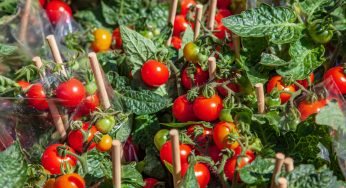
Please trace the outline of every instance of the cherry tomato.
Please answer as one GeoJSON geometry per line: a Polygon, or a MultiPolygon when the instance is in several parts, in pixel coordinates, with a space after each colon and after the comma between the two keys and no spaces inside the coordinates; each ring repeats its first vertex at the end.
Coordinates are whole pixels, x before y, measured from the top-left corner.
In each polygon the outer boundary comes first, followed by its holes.
{"type": "Polygon", "coordinates": [[[97,130],[95,126],[91,126],[90,131],[89,128],[89,124],[87,123],[83,123],[83,125],[82,130],[85,131],[88,136],[86,142],[84,142],[84,140],[82,132],[79,130],[75,130],[71,131],[68,135],[68,142],[69,146],[73,148],[76,151],[81,153],[82,151],[83,153],[83,147],[84,143],[87,144],[92,141],[93,138],[97,130]]]}
{"type": "Polygon", "coordinates": [[[239,143],[237,141],[233,140],[230,139],[230,136],[235,136],[236,138],[239,134],[236,127],[234,123],[228,122],[219,122],[214,126],[213,133],[213,139],[216,146],[221,150],[226,148],[230,149],[234,149],[238,147],[239,145],[239,143]]]}
{"type": "Polygon", "coordinates": [[[215,19],[218,24],[221,24],[222,23],[222,19],[228,17],[232,15],[231,11],[227,9],[219,9],[216,15],[215,14],[215,19]]]}
{"type": "Polygon", "coordinates": [[[193,103],[189,102],[186,97],[186,95],[181,95],[183,96],[180,96],[174,101],[172,109],[173,116],[180,122],[184,122],[197,120],[197,118],[194,113],[193,110],[193,103]]]}
{"type": "Polygon", "coordinates": [[[209,155],[215,163],[221,160],[221,150],[215,145],[210,145],[208,148],[208,153],[209,155]]]}
{"type": "Polygon", "coordinates": [[[18,81],[17,84],[22,88],[20,89],[24,90],[28,89],[31,84],[30,83],[23,80],[18,81]]]}
{"type": "Polygon", "coordinates": [[[157,87],[162,85],[166,83],[168,81],[169,77],[170,74],[168,69],[167,66],[162,63],[155,60],[149,60],[143,64],[141,71],[141,76],[143,81],[148,85],[153,87],[157,87]]]}
{"type": "MultiPolygon", "coordinates": [[[[210,180],[210,172],[208,168],[205,164],[197,162],[194,167],[194,170],[196,178],[200,188],[206,188],[210,180]]],[[[181,171],[181,175],[184,177],[188,169],[189,164],[187,163],[183,164],[182,163],[181,171]]]]}
{"type": "Polygon", "coordinates": [[[229,9],[231,4],[231,0],[218,0],[217,3],[217,7],[220,9],[229,9]]]}
{"type": "Polygon", "coordinates": [[[170,138],[169,134],[169,130],[165,129],[162,129],[160,130],[155,134],[154,139],[154,143],[157,149],[160,151],[162,147],[169,139],[170,138]]]}
{"type": "Polygon", "coordinates": [[[58,99],[60,99],[60,104],[65,107],[72,108],[73,108],[79,105],[82,101],[85,96],[86,90],[85,92],[85,88],[82,83],[78,80],[74,78],[60,84],[59,85],[56,89],[55,92],[58,99]]]}
{"type": "Polygon", "coordinates": [[[105,134],[111,131],[113,127],[115,124],[115,120],[113,116],[108,116],[101,118],[96,121],[96,126],[97,130],[104,134],[105,134]]]}
{"type": "Polygon", "coordinates": [[[45,93],[43,88],[41,84],[33,84],[27,92],[26,95],[28,97],[28,101],[29,105],[34,107],[35,109],[40,110],[47,110],[48,108],[48,102],[47,102],[45,93]]]}
{"type": "Polygon", "coordinates": [[[43,188],[55,188],[55,184],[54,186],[56,180],[53,178],[51,178],[47,180],[44,185],[43,188]]]}
{"type": "Polygon", "coordinates": [[[122,40],[120,30],[120,28],[116,28],[113,32],[112,36],[113,40],[114,42],[115,40],[115,48],[117,49],[121,49],[122,47],[122,40]]]}
{"type": "Polygon", "coordinates": [[[187,67],[184,69],[181,75],[182,84],[186,89],[190,89],[194,86],[199,86],[204,84],[207,83],[208,79],[209,79],[209,75],[208,71],[203,71],[201,67],[198,65],[197,65],[194,73],[193,74],[193,81],[190,77],[188,71],[189,68],[187,67]]]}
{"type": "Polygon", "coordinates": [[[95,111],[100,104],[99,97],[98,98],[97,94],[92,94],[94,95],[90,95],[84,98],[80,105],[78,109],[78,112],[83,115],[85,115],[90,114],[90,113],[95,111]]]}
{"type": "MultiPolygon", "coordinates": [[[[227,87],[231,89],[234,92],[239,93],[240,91],[240,86],[237,84],[233,83],[229,83],[228,85],[227,83],[227,87]]],[[[222,86],[218,86],[217,88],[218,94],[219,92],[222,96],[226,96],[228,95],[228,91],[224,88],[222,86]]],[[[218,83],[222,83],[226,81],[227,80],[222,79],[224,80],[217,80],[218,83]]]]}
{"type": "Polygon", "coordinates": [[[64,156],[60,156],[58,152],[58,147],[63,146],[67,148],[67,150],[73,153],[75,153],[75,151],[71,148],[67,146],[60,144],[54,144],[47,147],[42,156],[41,161],[42,166],[52,174],[61,174],[60,168],[62,164],[65,166],[64,164],[67,163],[72,167],[76,166],[77,160],[74,156],[68,155],[64,156]]]}
{"type": "MultiPolygon", "coordinates": [[[[228,180],[232,181],[233,179],[234,174],[236,169],[237,160],[238,156],[233,156],[233,157],[227,160],[224,168],[224,172],[228,180]]],[[[242,157],[238,165],[238,169],[240,169],[249,164],[255,159],[255,156],[253,152],[249,150],[247,151],[246,152],[246,157],[242,157]]],[[[240,181],[239,174],[238,176],[238,181],[240,181]]]]}
{"type": "Polygon", "coordinates": [[[307,119],[310,115],[317,113],[327,104],[327,102],[324,98],[323,100],[318,100],[314,102],[310,102],[306,101],[305,100],[300,103],[299,102],[298,108],[299,113],[300,111],[300,119],[303,121],[307,119]]]}
{"type": "Polygon", "coordinates": [[[202,125],[196,124],[198,125],[192,125],[187,128],[187,135],[193,140],[197,141],[199,143],[205,143],[209,140],[212,135],[212,129],[210,128],[205,127],[202,125]]]}
{"type": "Polygon", "coordinates": [[[333,93],[337,93],[346,94],[346,75],[344,71],[344,68],[340,66],[338,66],[330,69],[325,73],[324,78],[324,83],[326,88],[333,93]]]}
{"type": "Polygon", "coordinates": [[[309,34],[313,40],[317,43],[319,43],[323,44],[327,43],[332,39],[333,35],[333,29],[331,25],[327,23],[323,23],[325,22],[321,20],[317,20],[313,22],[309,24],[308,23],[308,28],[309,34]]]}
{"type": "Polygon", "coordinates": [[[65,174],[57,178],[55,184],[54,183],[55,188],[84,188],[86,187],[84,178],[78,174],[74,173],[70,174],[65,174]]]}
{"type": "MultiPolygon", "coordinates": [[[[160,153],[160,158],[162,162],[166,161],[167,163],[172,164],[172,146],[171,141],[167,141],[161,148],[160,153]]],[[[181,164],[189,162],[188,161],[188,157],[191,153],[192,150],[190,146],[184,144],[180,144],[180,156],[181,164]]]]}
{"type": "Polygon", "coordinates": [[[173,35],[176,36],[180,36],[180,34],[186,30],[189,24],[184,15],[177,15],[175,18],[174,22],[173,35]]]}
{"type": "Polygon", "coordinates": [[[144,180],[145,184],[143,188],[155,188],[155,186],[159,181],[157,179],[153,178],[147,178],[145,179],[144,180]]]}
{"type": "Polygon", "coordinates": [[[107,134],[103,135],[100,141],[98,141],[100,142],[96,144],[96,148],[100,151],[103,152],[109,151],[111,149],[112,145],[112,137],[107,134]]]}
{"type": "MultiPolygon", "coordinates": [[[[309,83],[307,79],[303,80],[297,80],[297,82],[306,88],[307,88],[309,87],[309,83]]],[[[310,81],[310,84],[313,84],[314,80],[314,73],[311,73],[309,77],[310,81]]]]}
{"type": "Polygon", "coordinates": [[[179,50],[180,49],[182,45],[182,41],[180,37],[174,36],[173,35],[171,42],[173,47],[177,50],[179,50]]]}
{"type": "Polygon", "coordinates": [[[196,1],[194,0],[182,0],[180,6],[181,4],[181,15],[186,15],[189,11],[191,6],[195,6],[196,5],[196,1]]]}
{"type": "Polygon", "coordinates": [[[183,50],[184,58],[189,61],[193,62],[197,62],[198,60],[199,51],[200,51],[199,47],[194,43],[192,42],[190,42],[185,45],[183,50]]]}
{"type": "Polygon", "coordinates": [[[53,25],[55,25],[61,20],[67,21],[68,20],[72,17],[72,11],[68,4],[62,1],[49,1],[46,6],[46,13],[50,21],[53,25]]]}
{"type": "Polygon", "coordinates": [[[105,29],[99,28],[93,32],[94,37],[94,41],[92,43],[92,47],[93,51],[98,52],[103,51],[108,51],[112,43],[112,37],[110,32],[105,29]]]}
{"type": "MultiPolygon", "coordinates": [[[[282,77],[278,75],[276,75],[271,78],[267,84],[267,93],[270,93],[276,86],[279,91],[281,91],[282,90],[290,92],[295,92],[296,90],[295,86],[293,84],[291,85],[285,86],[282,81],[282,77]]],[[[287,102],[290,99],[291,95],[287,93],[281,93],[280,96],[281,102],[282,104],[287,102]]]]}
{"type": "Polygon", "coordinates": [[[46,3],[46,0],[39,0],[39,3],[42,8],[44,8],[46,3]]]}
{"type": "Polygon", "coordinates": [[[215,94],[215,95],[210,98],[207,98],[203,96],[200,96],[196,98],[193,104],[193,110],[195,114],[200,120],[205,121],[213,121],[219,118],[220,113],[223,107],[222,100],[219,96],[215,94]]]}
{"type": "Polygon", "coordinates": [[[229,36],[231,35],[231,31],[221,23],[217,25],[215,29],[218,32],[214,32],[214,35],[221,40],[225,39],[226,35],[227,32],[229,36]]]}

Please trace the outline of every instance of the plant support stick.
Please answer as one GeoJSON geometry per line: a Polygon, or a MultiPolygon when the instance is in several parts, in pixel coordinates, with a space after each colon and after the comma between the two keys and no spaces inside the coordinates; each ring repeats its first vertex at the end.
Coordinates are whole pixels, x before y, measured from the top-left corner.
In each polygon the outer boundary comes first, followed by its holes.
{"type": "Polygon", "coordinates": [[[173,167],[173,174],[174,188],[178,188],[178,186],[181,180],[181,167],[180,156],[179,139],[179,135],[178,130],[174,129],[173,128],[170,132],[170,137],[172,145],[172,149],[173,167]]]}
{"type": "Polygon", "coordinates": [[[196,17],[195,24],[194,35],[194,39],[195,41],[198,37],[200,32],[201,24],[203,10],[203,6],[202,4],[198,4],[197,6],[196,4],[196,17]]]}
{"type": "MultiPolygon", "coordinates": [[[[174,22],[176,14],[178,2],[178,0],[171,0],[170,10],[168,20],[168,24],[172,26],[172,30],[173,30],[174,26],[174,22]]],[[[168,40],[167,39],[167,44],[165,45],[170,46],[171,44],[172,34],[171,34],[168,40]]],[[[172,33],[172,31],[170,32],[172,33]]]]}
{"type": "Polygon", "coordinates": [[[286,178],[280,177],[278,180],[278,184],[277,188],[287,188],[287,182],[286,178]]]}
{"type": "Polygon", "coordinates": [[[217,0],[211,0],[210,2],[209,17],[208,22],[207,29],[212,30],[210,31],[214,30],[215,19],[217,4],[217,0]]]}
{"type": "Polygon", "coordinates": [[[31,2],[33,0],[26,0],[25,3],[25,5],[21,19],[21,23],[19,36],[19,40],[24,44],[26,42],[26,38],[28,22],[30,16],[30,12],[31,2]]]}
{"type": "Polygon", "coordinates": [[[289,172],[293,171],[294,169],[294,160],[292,158],[288,157],[286,158],[285,158],[284,162],[286,171],[289,172]]]}
{"type": "Polygon", "coordinates": [[[216,68],[216,61],[215,57],[209,57],[208,60],[209,65],[208,63],[209,76],[209,80],[214,80],[215,76],[216,68]]]}
{"type": "Polygon", "coordinates": [[[258,111],[261,115],[262,114],[265,112],[265,103],[264,92],[263,85],[262,83],[258,83],[255,85],[256,91],[257,101],[258,107],[258,111]]]}
{"type": "Polygon", "coordinates": [[[112,145],[112,164],[113,182],[113,186],[116,188],[121,188],[121,151],[122,147],[120,141],[116,140],[113,140],[112,145]]]}
{"type": "Polygon", "coordinates": [[[56,42],[54,35],[48,35],[46,38],[50,48],[53,55],[54,60],[56,63],[61,65],[62,66],[61,68],[61,72],[64,76],[68,76],[67,75],[65,68],[62,65],[63,63],[61,55],[56,42]]]}
{"type": "Polygon", "coordinates": [[[279,174],[281,170],[285,157],[285,155],[281,153],[277,153],[275,156],[276,159],[275,166],[272,176],[271,183],[271,188],[276,188],[276,184],[275,180],[278,173],[279,174]]]}
{"type": "Polygon", "coordinates": [[[94,75],[99,92],[102,104],[104,109],[107,109],[111,107],[111,106],[106,89],[104,80],[102,75],[100,66],[97,58],[96,53],[92,52],[87,56],[89,56],[90,64],[94,75]]]}

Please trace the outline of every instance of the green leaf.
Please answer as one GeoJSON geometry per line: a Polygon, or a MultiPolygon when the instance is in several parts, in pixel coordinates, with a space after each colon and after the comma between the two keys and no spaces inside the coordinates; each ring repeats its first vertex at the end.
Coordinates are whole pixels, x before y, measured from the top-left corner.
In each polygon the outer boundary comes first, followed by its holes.
{"type": "Polygon", "coordinates": [[[320,111],[316,116],[316,123],[321,125],[325,125],[329,126],[335,130],[338,130],[344,132],[342,133],[346,133],[346,127],[345,129],[346,120],[344,115],[339,106],[338,102],[334,101],[330,101],[325,107],[320,110],[320,111]]]}
{"type": "Polygon", "coordinates": [[[163,97],[148,90],[134,91],[136,90],[122,90],[121,92],[115,91],[116,95],[123,104],[126,110],[130,112],[134,113],[138,115],[155,113],[167,107],[171,104],[171,100],[167,98],[163,97]]]}
{"type": "Polygon", "coordinates": [[[210,124],[206,122],[202,121],[197,122],[193,121],[188,121],[190,122],[178,123],[161,123],[161,125],[162,125],[173,128],[183,128],[189,126],[189,125],[202,124],[204,125],[207,124],[210,126],[210,124]]]}
{"type": "Polygon", "coordinates": [[[302,38],[291,45],[289,52],[292,59],[287,66],[281,67],[277,69],[277,73],[284,77],[290,77],[295,80],[302,80],[306,78],[317,68],[325,62],[324,54],[325,50],[323,45],[316,45],[310,40],[306,38],[302,38]]]}
{"type": "Polygon", "coordinates": [[[302,11],[303,12],[307,15],[308,19],[308,21],[310,21],[314,18],[313,15],[318,12],[322,10],[323,10],[324,7],[332,4],[334,0],[305,0],[303,1],[298,3],[299,6],[302,11]]]}
{"type": "Polygon", "coordinates": [[[112,162],[111,162],[109,154],[105,152],[99,152],[98,150],[94,149],[90,151],[85,155],[87,159],[88,174],[86,176],[91,178],[94,179],[100,179],[104,177],[109,178],[107,179],[112,179],[112,162]]]}
{"type": "Polygon", "coordinates": [[[144,183],[142,175],[136,170],[135,165],[136,164],[131,163],[130,164],[124,165],[121,166],[122,174],[122,186],[120,187],[131,187],[140,188],[144,186],[144,183]]]}
{"type": "Polygon", "coordinates": [[[183,56],[183,50],[185,46],[188,42],[190,42],[194,40],[194,32],[190,26],[189,24],[187,27],[187,28],[184,33],[182,39],[182,44],[180,49],[179,50],[178,58],[184,57],[183,56]]]}
{"type": "Polygon", "coordinates": [[[269,125],[271,125],[275,128],[276,132],[279,132],[278,125],[279,125],[280,117],[279,113],[276,111],[269,111],[268,113],[262,114],[254,114],[254,117],[253,115],[252,120],[256,121],[261,124],[269,123],[269,125]]]}
{"type": "Polygon", "coordinates": [[[151,40],[146,38],[140,34],[124,26],[120,26],[121,36],[123,43],[123,47],[125,52],[128,57],[129,61],[130,61],[135,65],[134,69],[136,70],[140,69],[143,63],[151,58],[154,58],[154,56],[157,50],[154,44],[151,40]]]}
{"type": "Polygon", "coordinates": [[[293,10],[289,8],[285,7],[272,7],[266,4],[261,4],[258,8],[252,9],[245,11],[239,15],[234,15],[223,19],[222,21],[225,26],[233,32],[242,37],[269,37],[269,41],[276,44],[280,44],[287,43],[295,41],[300,38],[304,25],[300,23],[295,23],[297,17],[293,10]]]}
{"type": "Polygon", "coordinates": [[[135,121],[134,130],[132,135],[133,141],[136,144],[140,145],[140,147],[144,149],[148,147],[150,147],[155,148],[154,141],[154,137],[157,131],[159,131],[161,127],[160,127],[157,116],[155,115],[149,115],[145,114],[147,115],[142,115],[135,117],[135,121]]]}
{"type": "Polygon", "coordinates": [[[82,25],[84,29],[105,27],[103,22],[102,21],[103,19],[101,15],[99,15],[99,12],[95,10],[78,10],[73,16],[78,22],[78,23],[82,25]]]}
{"type": "Polygon", "coordinates": [[[346,5],[344,5],[338,8],[333,12],[332,11],[331,15],[333,19],[333,24],[336,29],[340,31],[342,31],[346,30],[346,5]]]}
{"type": "Polygon", "coordinates": [[[19,142],[18,141],[9,147],[4,151],[0,152],[0,172],[1,176],[0,181],[0,185],[4,188],[11,188],[24,187],[24,185],[27,179],[27,170],[28,166],[24,156],[20,148],[19,142]]]}
{"type": "Polygon", "coordinates": [[[323,187],[338,187],[339,183],[338,181],[337,183],[337,178],[333,175],[333,171],[329,170],[326,166],[316,170],[314,166],[310,164],[303,164],[298,166],[293,170],[293,171],[286,176],[286,178],[289,182],[288,187],[291,188],[299,188],[304,187],[308,188],[323,187]]]}
{"type": "Polygon", "coordinates": [[[167,175],[165,170],[160,160],[157,156],[158,155],[156,150],[152,148],[146,148],[146,155],[143,161],[144,161],[144,166],[143,173],[151,177],[159,179],[164,179],[167,175]]]}
{"type": "Polygon", "coordinates": [[[199,185],[195,175],[194,167],[196,163],[197,162],[193,161],[189,163],[189,166],[187,171],[179,187],[184,188],[194,188],[199,187],[199,185]]]}
{"type": "Polygon", "coordinates": [[[239,174],[242,181],[247,184],[256,185],[265,183],[269,183],[271,179],[272,173],[274,169],[275,165],[274,161],[271,159],[264,159],[260,157],[256,157],[256,159],[249,165],[245,166],[239,170],[239,174]]]}
{"type": "Polygon", "coordinates": [[[140,17],[140,11],[139,11],[143,6],[142,1],[140,0],[131,1],[121,0],[102,0],[101,3],[102,14],[104,18],[106,23],[112,25],[120,25],[124,24],[129,25],[134,25],[136,22],[140,17]]]}
{"type": "Polygon", "coordinates": [[[263,66],[274,67],[278,67],[288,65],[288,62],[287,62],[272,54],[263,53],[261,59],[260,64],[265,65],[263,66]]]}
{"type": "MultiPolygon", "coordinates": [[[[118,123],[115,127],[117,127],[115,131],[116,133],[115,137],[111,136],[114,138],[115,138],[121,142],[125,142],[127,140],[131,133],[132,129],[133,120],[133,116],[132,115],[130,116],[118,123]]],[[[112,135],[113,128],[112,131],[108,134],[111,135],[112,135]]]]}
{"type": "Polygon", "coordinates": [[[258,83],[263,83],[263,84],[267,82],[269,77],[268,72],[267,70],[263,70],[263,67],[261,72],[259,69],[260,69],[260,65],[254,65],[247,59],[243,57],[240,58],[242,59],[239,63],[240,67],[245,71],[247,77],[253,86],[254,85],[258,83]]]}
{"type": "Polygon", "coordinates": [[[16,46],[5,44],[0,44],[0,57],[12,55],[14,53],[18,50],[18,47],[16,46]]]}
{"type": "Polygon", "coordinates": [[[18,3],[19,5],[19,0],[4,0],[0,1],[0,17],[7,15],[11,15],[15,13],[17,11],[18,3]]]}
{"type": "Polygon", "coordinates": [[[242,48],[244,54],[245,52],[245,56],[250,60],[248,61],[256,63],[260,60],[262,52],[268,47],[268,41],[266,38],[262,37],[243,37],[245,38],[241,38],[242,42],[242,48]]]}

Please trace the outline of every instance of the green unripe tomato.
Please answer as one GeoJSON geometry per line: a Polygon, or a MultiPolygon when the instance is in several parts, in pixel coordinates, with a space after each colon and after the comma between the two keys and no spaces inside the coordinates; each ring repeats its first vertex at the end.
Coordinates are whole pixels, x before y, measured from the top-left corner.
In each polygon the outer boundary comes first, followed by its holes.
{"type": "Polygon", "coordinates": [[[169,130],[165,129],[162,129],[160,130],[155,134],[154,139],[154,143],[157,149],[160,151],[162,146],[169,140],[169,130]]]}
{"type": "Polygon", "coordinates": [[[313,40],[317,43],[325,44],[331,40],[333,36],[333,31],[330,25],[326,23],[322,23],[324,22],[320,20],[317,20],[308,25],[308,28],[309,34],[313,40]]]}
{"type": "Polygon", "coordinates": [[[115,120],[113,116],[108,116],[97,120],[96,125],[97,130],[104,134],[106,134],[111,131],[115,123],[115,120]]]}
{"type": "Polygon", "coordinates": [[[186,44],[183,50],[184,57],[187,61],[196,62],[198,61],[198,57],[200,49],[199,48],[195,43],[191,42],[190,42],[186,44]]]}

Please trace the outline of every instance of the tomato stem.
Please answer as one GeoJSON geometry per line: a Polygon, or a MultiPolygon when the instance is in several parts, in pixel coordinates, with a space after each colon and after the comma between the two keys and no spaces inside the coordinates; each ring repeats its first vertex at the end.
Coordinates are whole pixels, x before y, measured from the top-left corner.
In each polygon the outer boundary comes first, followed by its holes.
{"type": "Polygon", "coordinates": [[[76,158],[81,164],[83,171],[83,176],[84,176],[88,173],[88,169],[86,160],[85,158],[78,155],[69,151],[66,151],[66,154],[70,155],[76,158]]]}

